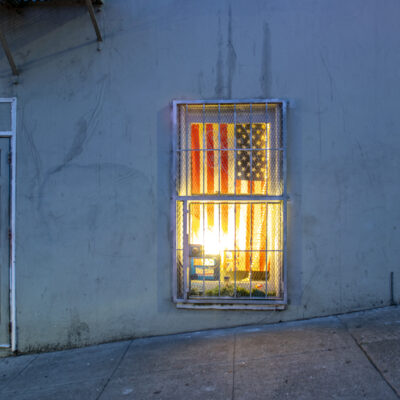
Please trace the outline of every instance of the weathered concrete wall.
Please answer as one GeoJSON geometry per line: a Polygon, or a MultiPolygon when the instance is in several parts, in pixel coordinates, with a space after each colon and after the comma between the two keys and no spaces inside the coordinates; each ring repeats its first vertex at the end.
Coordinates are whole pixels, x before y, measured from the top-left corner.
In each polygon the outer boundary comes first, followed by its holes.
{"type": "Polygon", "coordinates": [[[22,351],[72,346],[130,337],[309,317],[377,306],[390,302],[389,275],[394,270],[396,301],[400,297],[399,244],[400,217],[399,194],[400,114],[397,109],[400,89],[400,37],[399,33],[400,5],[397,0],[335,0],[330,1],[294,0],[168,1],[108,0],[99,17],[105,39],[101,53],[97,51],[92,27],[84,8],[54,10],[40,19],[27,10],[23,15],[28,25],[7,32],[22,74],[17,85],[13,85],[5,58],[0,58],[0,95],[18,97],[17,258],[17,307],[19,347],[22,351]],[[194,311],[177,310],[171,300],[170,276],[171,266],[170,220],[171,100],[175,98],[255,98],[289,98],[288,128],[289,176],[289,308],[283,312],[194,311]]]}

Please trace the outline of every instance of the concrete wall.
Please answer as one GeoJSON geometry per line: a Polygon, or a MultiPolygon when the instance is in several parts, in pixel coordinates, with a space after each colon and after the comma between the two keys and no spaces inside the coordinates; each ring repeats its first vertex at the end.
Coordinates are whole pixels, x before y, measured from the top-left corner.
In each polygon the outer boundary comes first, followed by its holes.
{"type": "Polygon", "coordinates": [[[109,0],[98,17],[106,40],[98,53],[93,29],[84,8],[58,8],[47,12],[25,11],[22,15],[8,18],[8,37],[21,73],[18,85],[13,85],[6,58],[0,58],[0,96],[18,97],[16,258],[18,348],[23,351],[74,346],[117,339],[325,315],[388,304],[390,299],[389,276],[394,271],[396,301],[400,297],[399,244],[400,219],[399,194],[400,114],[398,110],[400,86],[400,37],[399,33],[400,3],[396,0],[265,1],[109,0]],[[171,267],[170,217],[171,99],[258,98],[288,98],[289,218],[288,310],[281,312],[197,311],[177,310],[171,300],[170,273],[171,267]]]}

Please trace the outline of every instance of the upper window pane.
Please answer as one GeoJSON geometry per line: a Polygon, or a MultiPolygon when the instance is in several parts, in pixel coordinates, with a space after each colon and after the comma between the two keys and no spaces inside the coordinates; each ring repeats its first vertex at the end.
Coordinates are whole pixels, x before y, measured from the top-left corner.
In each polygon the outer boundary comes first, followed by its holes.
{"type": "Polygon", "coordinates": [[[263,103],[249,104],[194,104],[180,105],[178,111],[178,168],[177,187],[178,195],[184,196],[231,195],[259,195],[280,196],[283,192],[282,176],[283,154],[281,132],[281,105],[277,103],[263,103]]]}

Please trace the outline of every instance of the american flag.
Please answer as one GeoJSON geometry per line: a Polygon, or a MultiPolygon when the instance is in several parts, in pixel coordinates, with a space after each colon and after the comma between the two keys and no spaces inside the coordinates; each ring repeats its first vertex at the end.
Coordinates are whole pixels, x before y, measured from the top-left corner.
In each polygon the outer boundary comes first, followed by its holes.
{"type": "MultiPolygon", "coordinates": [[[[266,167],[267,163],[265,150],[261,150],[267,148],[267,131],[265,123],[242,124],[218,124],[208,123],[204,124],[192,123],[191,128],[191,191],[192,195],[209,194],[234,194],[236,185],[236,194],[248,194],[253,193],[264,194],[266,190],[266,167]],[[236,162],[232,149],[236,140],[236,162]],[[204,144],[207,151],[203,154],[204,144]],[[219,152],[211,151],[220,148],[219,152]],[[218,160],[218,152],[221,160],[218,160]]],[[[222,232],[226,234],[232,228],[245,233],[243,248],[247,250],[251,248],[256,251],[251,261],[250,252],[238,254],[238,262],[245,270],[250,270],[250,265],[259,264],[259,270],[265,270],[265,242],[266,234],[265,229],[266,207],[259,207],[251,204],[236,206],[236,222],[230,213],[228,204],[222,204],[220,208],[220,220],[222,232]]],[[[192,229],[196,233],[200,231],[200,204],[193,204],[191,212],[192,216],[192,229]]],[[[207,204],[206,208],[207,228],[212,231],[215,221],[214,214],[216,209],[214,204],[207,204]]]]}
{"type": "Polygon", "coordinates": [[[237,194],[246,194],[245,186],[238,188],[238,181],[248,181],[250,189],[250,182],[253,182],[251,193],[265,194],[266,168],[266,153],[265,149],[267,143],[266,124],[260,123],[254,123],[250,130],[250,124],[236,124],[235,130],[233,124],[215,124],[209,123],[204,125],[204,139],[203,135],[203,125],[194,123],[191,127],[191,191],[193,195],[200,194],[217,194],[219,189],[221,194],[234,193],[234,185],[236,180],[237,194]],[[236,165],[233,161],[235,158],[231,150],[234,146],[233,135],[235,135],[237,152],[236,153],[236,165]],[[221,158],[220,163],[221,169],[219,169],[217,153],[211,150],[221,148],[219,153],[221,158]],[[206,155],[202,153],[203,147],[205,147],[206,155]],[[218,186],[220,178],[220,189],[218,186]],[[219,141],[218,132],[220,137],[220,145],[219,141]],[[256,186],[256,182],[261,183],[256,186]]]}

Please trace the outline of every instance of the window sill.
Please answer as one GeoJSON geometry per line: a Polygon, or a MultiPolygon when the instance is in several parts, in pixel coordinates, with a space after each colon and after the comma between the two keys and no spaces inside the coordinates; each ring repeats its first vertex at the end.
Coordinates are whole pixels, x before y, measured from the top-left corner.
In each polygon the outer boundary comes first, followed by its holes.
{"type": "Polygon", "coordinates": [[[180,301],[176,301],[176,307],[179,309],[187,309],[210,310],[238,310],[261,311],[282,311],[286,309],[287,305],[285,304],[254,304],[256,303],[251,304],[247,303],[248,304],[216,303],[209,304],[199,303],[191,303],[180,301]]]}

